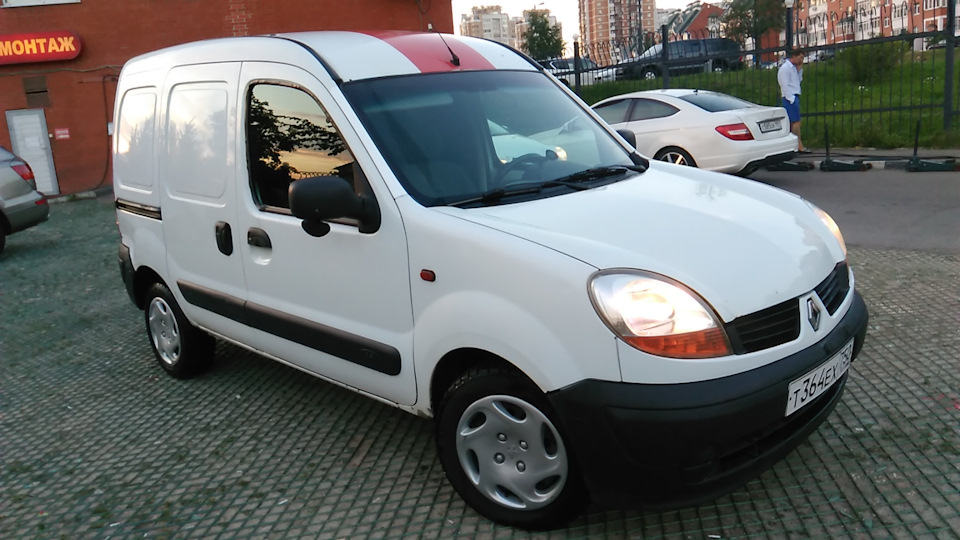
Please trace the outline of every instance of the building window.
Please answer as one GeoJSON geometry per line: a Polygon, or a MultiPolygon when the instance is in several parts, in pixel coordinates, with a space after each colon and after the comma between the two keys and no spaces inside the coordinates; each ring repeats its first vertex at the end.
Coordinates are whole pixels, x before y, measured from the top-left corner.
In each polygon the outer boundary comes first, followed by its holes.
{"type": "Polygon", "coordinates": [[[35,108],[41,108],[51,105],[50,101],[45,76],[36,76],[34,77],[24,77],[22,81],[28,107],[35,108]]]}
{"type": "Polygon", "coordinates": [[[2,3],[2,7],[17,7],[36,6],[56,4],[63,4],[80,3],[82,0],[0,0],[2,3]]]}

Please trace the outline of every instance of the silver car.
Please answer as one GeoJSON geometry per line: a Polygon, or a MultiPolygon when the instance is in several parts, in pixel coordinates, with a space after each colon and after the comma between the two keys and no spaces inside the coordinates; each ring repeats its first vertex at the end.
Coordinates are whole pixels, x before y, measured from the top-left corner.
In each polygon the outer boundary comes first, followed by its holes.
{"type": "Polygon", "coordinates": [[[0,254],[3,250],[6,242],[6,236],[24,230],[47,220],[49,215],[49,206],[44,195],[36,190],[36,182],[32,171],[28,164],[7,149],[0,147],[0,254]]]}

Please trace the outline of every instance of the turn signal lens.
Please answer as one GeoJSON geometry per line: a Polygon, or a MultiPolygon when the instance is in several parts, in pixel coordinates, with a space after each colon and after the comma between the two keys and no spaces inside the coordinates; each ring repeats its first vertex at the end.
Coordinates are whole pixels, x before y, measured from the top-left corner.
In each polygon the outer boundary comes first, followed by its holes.
{"type": "Polygon", "coordinates": [[[590,290],[595,308],[608,327],[630,345],[647,353],[674,358],[708,358],[728,355],[732,352],[721,324],[710,306],[694,292],[681,284],[662,276],[644,272],[623,270],[597,273],[591,281],[590,290]]]}
{"type": "Polygon", "coordinates": [[[737,123],[739,124],[722,125],[715,128],[717,132],[729,139],[739,141],[753,140],[753,135],[744,123],[737,123]]]}

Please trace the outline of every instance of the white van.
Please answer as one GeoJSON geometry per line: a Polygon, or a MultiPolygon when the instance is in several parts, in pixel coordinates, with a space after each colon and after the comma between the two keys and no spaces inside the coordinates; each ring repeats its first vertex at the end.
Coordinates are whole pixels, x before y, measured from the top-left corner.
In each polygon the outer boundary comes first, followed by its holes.
{"type": "Polygon", "coordinates": [[[208,367],[217,337],[435,422],[438,455],[453,486],[474,509],[499,522],[530,528],[550,527],[572,518],[587,500],[644,508],[671,508],[707,500],[740,487],[800,444],[834,409],[866,334],[867,312],[848,267],[842,235],[828,215],[797,196],[745,179],[646,160],[538,63],[496,42],[439,34],[320,32],[215,40],[179,46],[133,58],[121,71],[115,110],[114,184],[121,241],[119,260],[128,295],[144,312],[148,337],[162,368],[182,378],[208,367]]]}

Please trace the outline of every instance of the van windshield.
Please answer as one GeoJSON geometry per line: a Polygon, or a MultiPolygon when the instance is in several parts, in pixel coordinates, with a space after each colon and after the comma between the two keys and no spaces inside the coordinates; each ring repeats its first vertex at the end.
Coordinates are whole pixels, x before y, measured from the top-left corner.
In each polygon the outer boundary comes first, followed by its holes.
{"type": "MultiPolygon", "coordinates": [[[[555,182],[546,189],[529,190],[523,196],[487,198],[482,195],[508,186],[545,184],[600,167],[630,167],[634,163],[629,152],[554,83],[540,72],[504,71],[475,71],[431,74],[358,81],[344,84],[343,91],[386,160],[407,192],[422,205],[429,206],[456,204],[475,198],[484,200],[483,204],[501,204],[571,192],[570,183],[555,182]]],[[[628,178],[608,174],[603,179],[607,182],[628,178]]]]}

